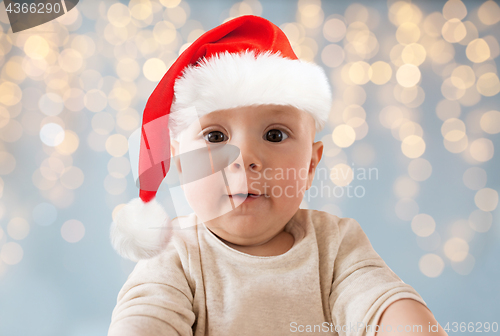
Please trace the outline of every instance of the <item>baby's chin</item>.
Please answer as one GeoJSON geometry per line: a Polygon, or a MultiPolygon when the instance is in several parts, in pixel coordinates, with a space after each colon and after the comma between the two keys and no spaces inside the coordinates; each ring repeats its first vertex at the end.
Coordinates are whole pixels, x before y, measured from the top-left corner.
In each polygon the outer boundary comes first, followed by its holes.
{"type": "Polygon", "coordinates": [[[236,245],[247,246],[262,243],[270,238],[266,236],[271,224],[261,220],[257,221],[253,216],[236,216],[239,218],[222,218],[220,217],[205,223],[205,224],[214,234],[228,242],[236,245]]]}

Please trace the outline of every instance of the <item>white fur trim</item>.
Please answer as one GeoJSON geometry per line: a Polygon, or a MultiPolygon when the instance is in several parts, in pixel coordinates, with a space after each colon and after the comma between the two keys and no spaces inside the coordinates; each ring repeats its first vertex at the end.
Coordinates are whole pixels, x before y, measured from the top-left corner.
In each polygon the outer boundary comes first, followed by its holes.
{"type": "Polygon", "coordinates": [[[175,97],[170,114],[172,134],[174,138],[194,120],[186,120],[179,111],[194,106],[199,117],[214,111],[244,106],[273,104],[280,105],[290,105],[310,113],[314,118],[317,132],[322,129],[328,117],[332,101],[331,89],[324,71],[320,66],[301,60],[294,60],[282,57],[279,53],[274,53],[269,52],[257,54],[253,50],[240,53],[232,53],[226,52],[218,54],[208,59],[204,59],[196,66],[190,66],[185,69],[182,76],[176,80],[174,87],[175,97]]]}
{"type": "Polygon", "coordinates": [[[117,213],[115,220],[111,226],[110,234],[113,247],[122,257],[135,261],[150,258],[160,253],[170,239],[172,231],[169,218],[161,205],[154,199],[146,203],[139,198],[134,198],[117,213]]]}

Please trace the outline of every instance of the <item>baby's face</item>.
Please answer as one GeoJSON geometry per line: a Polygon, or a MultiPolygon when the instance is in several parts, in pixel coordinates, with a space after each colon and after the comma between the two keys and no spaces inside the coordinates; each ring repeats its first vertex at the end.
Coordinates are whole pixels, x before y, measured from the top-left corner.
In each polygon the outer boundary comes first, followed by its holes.
{"type": "MultiPolygon", "coordinates": [[[[176,155],[191,152],[196,149],[206,147],[214,149],[226,144],[239,148],[240,156],[225,168],[223,173],[219,172],[182,186],[189,203],[197,215],[211,231],[221,238],[233,244],[246,246],[257,245],[264,243],[279,233],[296,212],[303,198],[304,193],[311,185],[315,169],[321,157],[323,146],[321,142],[314,143],[315,123],[311,115],[301,110],[289,106],[264,105],[229,109],[213,112],[205,115],[183,132],[179,142],[172,140],[172,153],[176,155]]],[[[176,163],[182,177],[187,168],[183,169],[181,160],[176,163]]]]}

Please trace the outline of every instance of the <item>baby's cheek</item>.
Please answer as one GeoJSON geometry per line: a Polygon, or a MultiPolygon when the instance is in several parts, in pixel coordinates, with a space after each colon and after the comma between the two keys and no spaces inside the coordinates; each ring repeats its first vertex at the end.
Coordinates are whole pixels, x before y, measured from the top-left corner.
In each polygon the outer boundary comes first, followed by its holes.
{"type": "Polygon", "coordinates": [[[189,204],[201,221],[207,221],[218,217],[232,210],[232,208],[229,197],[226,195],[226,191],[223,176],[219,173],[184,185],[184,191],[189,204]]]}
{"type": "Polygon", "coordinates": [[[295,206],[296,203],[300,204],[306,189],[307,183],[307,168],[299,165],[290,165],[287,167],[283,167],[282,169],[278,169],[276,174],[274,175],[273,192],[273,196],[279,197],[281,203],[287,206],[295,206]]]}

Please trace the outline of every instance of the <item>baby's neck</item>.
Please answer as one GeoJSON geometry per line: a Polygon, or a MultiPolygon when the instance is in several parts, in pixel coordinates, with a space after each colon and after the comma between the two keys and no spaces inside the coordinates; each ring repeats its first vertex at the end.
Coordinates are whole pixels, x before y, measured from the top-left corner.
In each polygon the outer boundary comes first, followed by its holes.
{"type": "Polygon", "coordinates": [[[275,256],[280,255],[285,253],[292,248],[294,242],[294,238],[292,234],[283,230],[268,241],[262,244],[248,246],[242,245],[237,245],[221,239],[227,245],[232,248],[244,253],[256,256],[275,256]]]}

